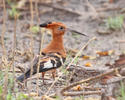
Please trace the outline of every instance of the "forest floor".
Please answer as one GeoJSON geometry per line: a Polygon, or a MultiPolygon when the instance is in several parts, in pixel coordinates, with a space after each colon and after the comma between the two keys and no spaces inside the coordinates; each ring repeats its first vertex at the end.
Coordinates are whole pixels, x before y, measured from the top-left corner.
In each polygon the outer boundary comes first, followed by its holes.
{"type": "MultiPolygon", "coordinates": [[[[15,77],[19,76],[23,72],[19,69],[23,69],[24,72],[31,66],[32,62],[32,56],[39,54],[40,47],[41,43],[41,35],[36,26],[42,23],[49,21],[57,21],[66,24],[68,28],[78,31],[87,35],[87,37],[76,34],[78,33],[67,32],[64,37],[64,44],[68,55],[67,60],[65,65],[57,70],[57,81],[53,80],[49,72],[45,75],[45,85],[43,84],[40,73],[38,82],[37,80],[37,75],[33,76],[32,78],[28,79],[25,85],[20,84],[16,81],[14,86],[18,91],[23,93],[28,94],[32,93],[32,96],[36,100],[37,96],[33,96],[36,93],[40,97],[47,94],[49,96],[46,98],[51,98],[50,100],[61,100],[62,98],[66,100],[83,100],[83,98],[86,100],[117,100],[117,96],[122,98],[120,90],[121,88],[121,80],[124,84],[125,67],[121,68],[125,63],[125,28],[124,22],[125,10],[125,0],[114,0],[110,3],[111,0],[54,0],[38,1],[38,5],[36,7],[35,0],[33,2],[33,18],[31,15],[30,2],[28,1],[22,6],[18,8],[20,15],[16,22],[16,27],[15,29],[15,20],[9,17],[12,17],[11,13],[13,12],[10,4],[6,2],[6,13],[5,28],[3,26],[4,19],[3,14],[3,5],[0,5],[0,35],[2,34],[4,29],[5,29],[4,40],[5,47],[6,53],[6,59],[3,59],[3,53],[2,42],[0,42],[1,46],[0,45],[1,66],[5,65],[12,61],[13,57],[14,43],[14,34],[16,28],[16,46],[14,58],[15,58],[14,64],[15,68],[15,77]],[[80,80],[91,79],[88,81],[86,81],[82,84],[76,85],[71,89],[67,89],[65,90],[71,93],[71,94],[63,96],[60,92],[63,88],[80,81],[80,80]],[[75,61],[70,65],[68,71],[66,68],[79,51],[84,45],[85,47],[75,61]],[[29,28],[32,24],[34,28],[29,28]],[[116,68],[120,68],[119,70],[113,70],[116,68]],[[93,39],[94,36],[97,39],[93,39]],[[52,98],[56,96],[56,99],[52,98]],[[95,77],[99,75],[102,76],[95,77]],[[54,86],[50,89],[52,85],[54,86]],[[106,75],[101,74],[105,73],[106,75]]],[[[50,42],[51,38],[51,34],[44,34],[44,39],[43,48],[50,42]]],[[[9,75],[12,75],[13,66],[9,68],[10,72],[9,75]]],[[[1,68],[2,71],[6,68],[1,68]]]]}

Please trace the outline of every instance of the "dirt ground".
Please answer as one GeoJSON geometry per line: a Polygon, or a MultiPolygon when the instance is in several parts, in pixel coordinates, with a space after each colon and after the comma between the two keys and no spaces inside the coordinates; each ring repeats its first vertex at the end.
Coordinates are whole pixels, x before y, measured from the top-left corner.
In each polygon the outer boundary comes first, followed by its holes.
{"type": "MultiPolygon", "coordinates": [[[[125,7],[125,0],[116,0],[112,3],[109,3],[109,0],[89,0],[89,2],[86,0],[53,0],[53,2],[47,3],[38,3],[39,18],[35,13],[34,15],[34,19],[33,21],[34,25],[38,25],[47,21],[57,21],[66,24],[68,28],[73,29],[85,34],[89,37],[82,36],[75,33],[67,32],[64,37],[64,44],[66,49],[70,51],[73,50],[77,51],[87,43],[87,41],[93,37],[96,37],[96,39],[89,43],[87,47],[83,50],[80,56],[87,55],[93,57],[93,59],[85,60],[80,57],[77,65],[81,66],[75,69],[75,73],[72,77],[72,81],[68,79],[73,72],[71,69],[68,73],[62,75],[60,79],[55,83],[54,87],[50,90],[49,95],[56,93],[60,96],[59,91],[64,87],[70,84],[79,80],[91,77],[99,74],[104,71],[108,71],[110,68],[104,64],[108,63],[113,64],[115,60],[119,59],[119,55],[125,52],[125,44],[118,41],[124,41],[125,34],[124,33],[125,29],[120,30],[107,33],[98,33],[97,31],[104,28],[104,22],[108,17],[112,17],[120,15],[125,13],[120,11],[125,7]],[[96,51],[108,51],[113,49],[114,53],[108,56],[104,56],[100,57],[96,54],[96,51]],[[86,62],[90,62],[92,66],[91,67],[85,67],[86,62]],[[88,71],[83,70],[86,68],[88,71]],[[91,71],[91,69],[94,70],[95,71],[91,71]]],[[[30,57],[30,53],[28,52],[31,48],[31,37],[30,39],[31,32],[29,28],[31,22],[31,18],[29,6],[29,3],[27,3],[23,6],[27,10],[20,10],[21,16],[22,17],[17,20],[16,31],[17,45],[16,49],[18,52],[16,55],[15,67],[19,66],[25,69],[29,68],[31,62],[30,57]],[[25,54],[20,55],[25,52],[25,54]]],[[[91,87],[96,87],[101,88],[102,94],[88,95],[83,97],[88,98],[94,98],[90,100],[94,100],[105,100],[114,100],[109,98],[116,98],[119,89],[120,81],[103,85],[100,81],[93,81],[93,83],[89,83],[91,87]]],[[[38,92],[39,96],[43,95],[47,92],[53,81],[48,72],[45,77],[45,84],[44,86],[40,77],[37,88],[36,77],[31,80],[27,81],[27,85],[22,89],[19,84],[16,84],[15,88],[18,88],[20,92],[28,93],[31,92],[38,92]]],[[[4,39],[8,58],[10,61],[12,58],[13,43],[14,27],[14,20],[10,19],[8,11],[10,9],[7,4],[6,28],[4,39]]],[[[35,56],[39,53],[40,43],[40,33],[33,33],[33,52],[35,56]]],[[[3,9],[0,5],[0,34],[2,34],[3,14],[3,9]]],[[[45,34],[43,48],[50,42],[51,38],[50,34],[45,34]]],[[[3,56],[2,50],[3,52],[2,46],[0,46],[0,56],[3,56]]],[[[113,76],[113,80],[119,79],[119,76],[113,76]]],[[[58,75],[62,74],[61,70],[58,68],[58,75]]],[[[16,76],[18,76],[22,73],[16,73],[16,76]]],[[[70,61],[68,58],[67,65],[70,61]]],[[[78,96],[72,96],[75,98],[78,96]]],[[[64,68],[67,66],[65,64],[64,68]]],[[[82,100],[81,98],[77,100],[82,100]]],[[[61,98],[67,98],[66,97],[61,98]]]]}

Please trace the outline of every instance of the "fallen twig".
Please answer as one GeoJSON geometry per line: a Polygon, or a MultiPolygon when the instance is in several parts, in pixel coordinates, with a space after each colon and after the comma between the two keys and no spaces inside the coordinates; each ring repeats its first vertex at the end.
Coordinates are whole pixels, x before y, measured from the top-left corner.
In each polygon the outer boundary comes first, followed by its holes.
{"type": "Polygon", "coordinates": [[[96,9],[97,12],[108,11],[114,10],[112,11],[117,10],[121,10],[123,8],[119,7],[116,7],[112,6],[114,7],[108,6],[110,7],[100,8],[96,9]]]}
{"type": "MultiPolygon", "coordinates": [[[[71,92],[68,94],[64,96],[78,96],[78,95],[94,95],[94,94],[101,94],[102,92],[101,92],[101,88],[99,88],[98,87],[96,88],[96,87],[91,87],[91,86],[88,87],[88,86],[83,86],[83,87],[85,90],[90,90],[86,92],[85,91],[83,92],[83,91],[80,91],[80,92],[71,92]],[[91,90],[91,91],[90,91],[91,90]]],[[[54,94],[50,94],[49,97],[55,97],[57,94],[55,93],[54,94]]]]}
{"type": "Polygon", "coordinates": [[[93,68],[81,66],[77,65],[77,66],[72,64],[69,68],[68,70],[70,71],[71,70],[72,71],[76,66],[76,69],[81,70],[92,72],[97,72],[102,73],[106,71],[107,71],[108,68],[94,68],[93,66],[93,68]]]}
{"type": "MultiPolygon", "coordinates": [[[[67,69],[69,68],[69,67],[75,60],[81,53],[86,46],[92,41],[96,39],[96,37],[93,37],[81,48],[74,58],[68,66],[67,69]]],[[[46,96],[48,94],[51,89],[57,81],[62,75],[62,74],[58,76],[52,84],[48,90],[45,94],[46,96]]],[[[66,71],[67,71],[67,70],[66,69],[66,71]]]]}
{"type": "Polygon", "coordinates": [[[82,92],[65,92],[64,96],[73,96],[86,95],[91,95],[98,94],[102,94],[102,91],[90,91],[86,92],[80,91],[82,92]]]}
{"type": "Polygon", "coordinates": [[[96,37],[94,37],[90,39],[79,51],[73,59],[69,64],[67,67],[67,70],[69,68],[76,59],[86,47],[90,42],[96,39],[96,37]]]}
{"type": "Polygon", "coordinates": [[[71,93],[67,94],[69,93],[65,93],[65,91],[70,89],[75,86],[88,82],[92,81],[93,80],[99,79],[107,75],[111,74],[116,73],[116,71],[124,67],[125,67],[125,65],[122,65],[114,69],[113,68],[111,69],[107,72],[100,74],[99,75],[88,78],[74,83],[62,89],[60,93],[65,96],[69,95],[71,93]]]}
{"type": "MultiPolygon", "coordinates": [[[[67,9],[63,7],[57,6],[56,4],[56,6],[51,4],[39,2],[38,4],[41,5],[51,8],[56,9],[54,10],[59,10],[64,11],[68,13],[74,14],[78,16],[79,16],[83,15],[81,13],[77,11],[78,12],[68,9],[67,9]]],[[[28,3],[28,2],[27,1],[27,3],[28,3]]]]}
{"type": "Polygon", "coordinates": [[[125,77],[116,77],[118,78],[113,78],[106,82],[106,84],[111,84],[120,82],[124,80],[125,80],[125,77]]]}
{"type": "MultiPolygon", "coordinates": [[[[23,73],[20,71],[16,71],[15,69],[15,73],[23,73]]],[[[7,72],[12,73],[13,73],[13,70],[11,70],[7,72]]],[[[5,70],[1,71],[4,72],[5,72],[5,70]]]]}

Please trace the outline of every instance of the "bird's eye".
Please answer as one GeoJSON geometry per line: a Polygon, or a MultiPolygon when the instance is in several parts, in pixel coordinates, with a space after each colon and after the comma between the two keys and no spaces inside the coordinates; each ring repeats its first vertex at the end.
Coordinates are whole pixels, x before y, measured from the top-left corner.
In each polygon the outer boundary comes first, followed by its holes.
{"type": "Polygon", "coordinates": [[[61,30],[65,29],[61,26],[57,29],[61,30]]]}

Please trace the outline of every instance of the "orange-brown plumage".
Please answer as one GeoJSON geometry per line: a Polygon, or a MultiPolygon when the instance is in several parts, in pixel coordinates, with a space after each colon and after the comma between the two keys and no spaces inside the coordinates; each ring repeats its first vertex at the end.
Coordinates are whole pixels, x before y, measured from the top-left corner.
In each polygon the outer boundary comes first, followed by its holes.
{"type": "Polygon", "coordinates": [[[48,26],[46,28],[50,29],[52,32],[52,40],[48,46],[44,49],[42,51],[43,53],[56,52],[60,52],[58,53],[62,54],[63,57],[66,57],[66,54],[63,43],[63,36],[66,30],[66,26],[63,24],[59,22],[53,22],[52,24],[48,24],[48,26]],[[65,29],[62,31],[58,30],[59,26],[60,28],[61,26],[65,29]]]}
{"type": "MultiPolygon", "coordinates": [[[[64,35],[66,30],[66,26],[63,24],[59,22],[50,22],[46,23],[40,24],[40,27],[43,27],[51,30],[52,32],[52,40],[47,46],[47,47],[42,50],[41,53],[43,56],[44,57],[39,56],[35,58],[33,64],[32,69],[33,69],[32,73],[33,75],[37,73],[37,69],[39,68],[39,72],[42,73],[43,83],[44,81],[44,76],[46,71],[51,71],[52,73],[52,77],[55,78],[56,69],[60,67],[64,64],[66,57],[66,53],[63,43],[63,35],[64,35]],[[40,59],[40,63],[39,65],[39,61],[40,59]]],[[[21,82],[22,82],[26,79],[30,77],[31,72],[31,68],[29,69],[23,74],[16,79],[21,82]]],[[[79,32],[72,30],[73,32],[77,32],[77,33],[85,36],[87,35],[82,34],[79,32]]]]}
{"type": "Polygon", "coordinates": [[[63,45],[63,38],[63,37],[61,36],[57,37],[53,38],[53,39],[49,45],[44,49],[41,51],[46,54],[46,53],[53,52],[58,52],[64,57],[66,57],[66,53],[63,45]]]}
{"type": "MultiPolygon", "coordinates": [[[[45,23],[40,25],[40,27],[43,27],[51,30],[52,32],[52,42],[51,40],[50,44],[48,44],[46,48],[44,48],[41,52],[45,55],[41,58],[40,59],[40,67],[39,72],[43,72],[42,73],[43,83],[44,81],[44,75],[46,71],[50,71],[51,69],[52,73],[52,77],[55,78],[56,68],[60,67],[64,62],[66,57],[66,54],[65,49],[63,43],[63,36],[66,30],[66,26],[63,24],[59,22],[48,22],[50,23],[45,23]]],[[[29,69],[26,73],[17,78],[17,80],[22,81],[24,80],[24,76],[26,76],[26,78],[29,78],[30,77],[31,69],[29,69]]],[[[38,64],[38,58],[37,58],[33,66],[33,74],[36,74],[37,70],[36,71],[38,64]]]]}
{"type": "MultiPolygon", "coordinates": [[[[66,53],[63,43],[63,36],[66,30],[66,26],[63,24],[59,22],[54,22],[50,24],[48,24],[46,28],[50,29],[52,32],[52,40],[48,46],[41,51],[46,54],[50,52],[56,52],[60,53],[63,57],[66,57],[66,53]],[[59,31],[58,28],[59,27],[61,26],[65,29],[63,31],[59,31]]],[[[56,71],[54,68],[52,71],[52,77],[55,78],[55,75],[56,71]]],[[[44,83],[44,76],[45,72],[42,72],[43,81],[44,83]]]]}

